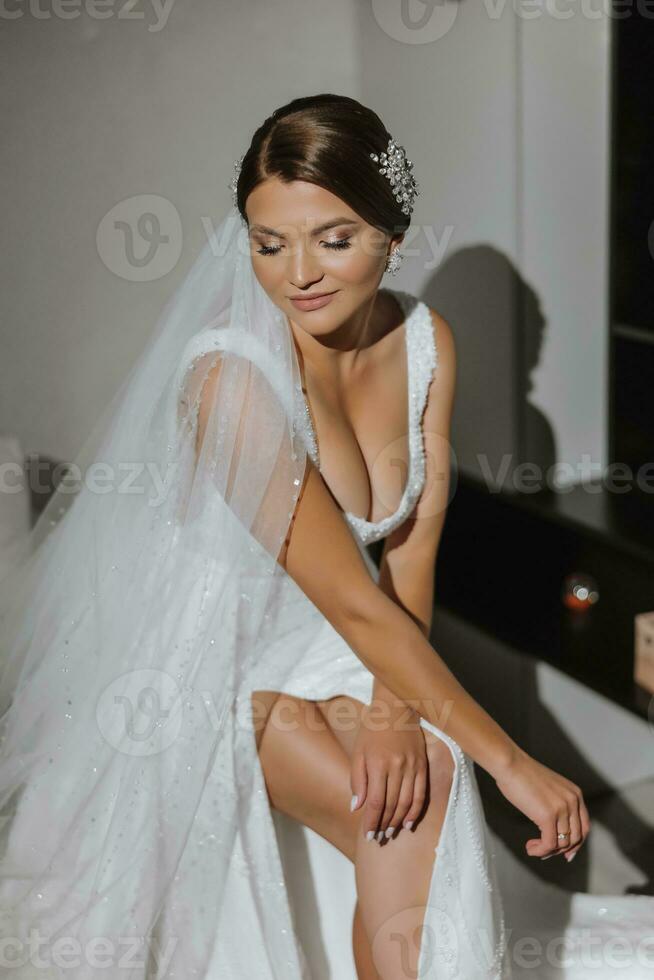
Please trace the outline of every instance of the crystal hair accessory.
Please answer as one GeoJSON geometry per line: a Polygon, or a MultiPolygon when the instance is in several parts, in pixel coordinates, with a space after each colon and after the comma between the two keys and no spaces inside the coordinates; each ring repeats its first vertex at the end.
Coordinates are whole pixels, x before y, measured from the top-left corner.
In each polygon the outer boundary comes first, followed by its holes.
{"type": "Polygon", "coordinates": [[[389,181],[396,200],[400,203],[403,213],[411,215],[415,198],[419,193],[419,186],[415,180],[412,171],[413,163],[406,156],[405,149],[392,138],[390,138],[386,150],[379,156],[375,153],[370,153],[371,160],[382,165],[378,169],[380,174],[386,176],[389,181]]]}
{"type": "Polygon", "coordinates": [[[233,165],[234,173],[232,179],[228,185],[232,193],[232,200],[235,208],[237,205],[237,185],[244,157],[243,155],[236,159],[233,165]]]}

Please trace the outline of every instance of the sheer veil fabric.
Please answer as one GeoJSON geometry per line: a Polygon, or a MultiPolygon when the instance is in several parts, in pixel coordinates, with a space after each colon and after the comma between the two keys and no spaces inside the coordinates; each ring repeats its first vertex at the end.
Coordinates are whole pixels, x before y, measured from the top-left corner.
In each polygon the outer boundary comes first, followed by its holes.
{"type": "MultiPolygon", "coordinates": [[[[301,376],[287,321],[253,276],[246,225],[231,207],[164,310],[147,345],[39,519],[16,567],[0,583],[0,974],[21,980],[32,977],[83,980],[101,975],[132,979],[208,977],[228,875],[236,871],[247,878],[256,847],[250,817],[262,792],[247,692],[249,675],[266,651],[264,638],[280,608],[276,594],[295,585],[276,561],[293,513],[306,466],[306,448],[294,429],[301,376]],[[199,395],[210,380],[212,396],[201,446],[197,444],[199,395]]],[[[271,976],[301,977],[305,965],[289,928],[284,885],[273,857],[259,855],[267,874],[247,879],[256,910],[275,900],[277,913],[253,924],[266,948],[271,976]]],[[[322,618],[298,587],[284,628],[297,608],[303,631],[322,618]]],[[[293,667],[291,651],[277,673],[293,667]]]]}

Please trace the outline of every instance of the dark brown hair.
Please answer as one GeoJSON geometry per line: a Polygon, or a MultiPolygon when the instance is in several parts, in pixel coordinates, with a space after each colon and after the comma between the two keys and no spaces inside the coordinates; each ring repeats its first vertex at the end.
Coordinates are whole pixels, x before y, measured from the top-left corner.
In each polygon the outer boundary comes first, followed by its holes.
{"type": "Polygon", "coordinates": [[[392,236],[403,232],[409,227],[410,217],[404,214],[387,178],[379,173],[377,164],[368,154],[385,152],[391,136],[376,113],[352,98],[330,93],[295,99],[274,111],[255,132],[243,160],[237,186],[237,208],[246,222],[245,201],[256,186],[268,178],[276,177],[285,182],[300,180],[321,186],[339,197],[369,224],[392,236]]]}

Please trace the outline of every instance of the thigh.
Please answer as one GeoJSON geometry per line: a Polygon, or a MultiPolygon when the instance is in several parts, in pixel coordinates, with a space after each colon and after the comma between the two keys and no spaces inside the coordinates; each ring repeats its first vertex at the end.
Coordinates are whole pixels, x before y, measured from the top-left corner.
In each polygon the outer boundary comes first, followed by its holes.
{"type": "Polygon", "coordinates": [[[316,702],[273,691],[253,691],[252,698],[257,747],[270,802],[273,808],[310,827],[353,860],[356,830],[359,822],[359,815],[350,813],[349,806],[351,795],[348,757],[317,706],[316,702]]]}
{"type": "MultiPolygon", "coordinates": [[[[421,819],[429,812],[429,824],[439,827],[445,814],[454,771],[454,761],[449,747],[445,741],[422,726],[421,731],[424,739],[429,773],[427,788],[427,796],[421,819]]],[[[365,706],[360,700],[346,695],[339,695],[328,699],[315,701],[326,722],[350,761],[360,727],[362,712],[365,706]]]]}
{"type": "Polygon", "coordinates": [[[338,695],[331,698],[315,702],[322,714],[334,737],[339,743],[349,759],[352,757],[354,746],[361,724],[362,713],[365,707],[364,703],[358,699],[345,695],[338,695]]]}
{"type": "Polygon", "coordinates": [[[440,830],[447,809],[454,771],[454,759],[451,751],[446,742],[422,726],[421,730],[424,738],[429,770],[427,806],[430,811],[430,818],[437,830],[437,835],[440,836],[440,830]]]}

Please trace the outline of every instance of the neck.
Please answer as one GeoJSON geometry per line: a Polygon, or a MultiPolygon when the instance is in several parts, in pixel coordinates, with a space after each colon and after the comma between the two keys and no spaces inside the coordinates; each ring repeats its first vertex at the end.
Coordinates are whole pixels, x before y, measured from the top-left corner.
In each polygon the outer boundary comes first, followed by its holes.
{"type": "Polygon", "coordinates": [[[328,381],[346,381],[356,368],[358,356],[362,350],[374,342],[376,328],[379,321],[376,311],[380,289],[376,289],[374,293],[359,306],[352,316],[328,333],[318,336],[312,335],[288,317],[287,318],[294,341],[305,384],[307,375],[328,381]]]}

